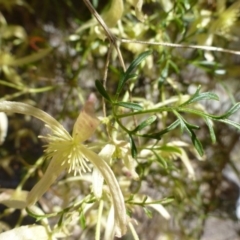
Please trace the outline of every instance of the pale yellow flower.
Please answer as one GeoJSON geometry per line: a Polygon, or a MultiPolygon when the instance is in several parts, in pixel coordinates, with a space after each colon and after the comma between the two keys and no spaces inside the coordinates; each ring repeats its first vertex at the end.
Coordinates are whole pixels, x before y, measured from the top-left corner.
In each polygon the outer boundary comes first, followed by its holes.
{"type": "MultiPolygon", "coordinates": [[[[82,143],[86,140],[93,134],[99,123],[99,120],[95,117],[94,112],[93,100],[91,96],[84,106],[74,126],[72,136],[68,133],[62,125],[47,113],[41,110],[24,103],[4,101],[0,102],[0,112],[25,114],[30,115],[41,120],[46,123],[46,126],[51,130],[51,134],[43,137],[48,142],[45,150],[47,157],[51,159],[48,167],[44,175],[28,194],[26,201],[28,206],[34,205],[49,188],[57,178],[61,172],[67,169],[69,173],[73,170],[74,174],[86,172],[91,170],[88,164],[89,160],[96,169],[100,172],[109,188],[112,198],[114,208],[115,230],[116,236],[121,237],[126,231],[127,219],[124,199],[121,190],[113,172],[112,171],[106,161],[102,160],[100,156],[86,147],[82,143]]],[[[93,186],[98,184],[93,182],[93,186]]]]}

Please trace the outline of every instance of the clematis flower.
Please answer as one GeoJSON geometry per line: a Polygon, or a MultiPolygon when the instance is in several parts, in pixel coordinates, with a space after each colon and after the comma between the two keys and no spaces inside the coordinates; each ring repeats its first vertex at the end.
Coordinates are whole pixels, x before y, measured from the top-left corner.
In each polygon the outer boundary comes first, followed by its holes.
{"type": "MultiPolygon", "coordinates": [[[[125,167],[125,171],[126,171],[130,178],[137,180],[139,179],[139,177],[135,170],[135,161],[131,156],[129,143],[128,143],[124,141],[119,141],[115,139],[114,138],[113,143],[106,144],[99,154],[100,157],[108,163],[114,158],[117,158],[122,159],[125,167]]],[[[94,168],[92,177],[93,185],[93,192],[96,198],[101,198],[102,194],[102,193],[104,178],[101,174],[101,172],[96,168],[94,168]],[[93,183],[95,182],[96,184],[93,183]]]]}
{"type": "MultiPolygon", "coordinates": [[[[88,163],[91,162],[95,168],[100,172],[109,188],[112,198],[114,208],[115,230],[115,235],[118,237],[122,236],[126,231],[127,219],[124,199],[120,188],[114,174],[107,163],[100,156],[83,145],[83,142],[89,138],[92,135],[99,124],[99,120],[94,116],[94,100],[91,95],[79,115],[73,129],[72,135],[70,135],[64,127],[55,119],[45,112],[27,104],[15,102],[4,101],[0,102],[0,112],[13,113],[17,113],[29,115],[39,119],[44,122],[51,131],[51,133],[46,136],[40,136],[45,139],[46,139],[48,143],[45,147],[47,158],[51,159],[48,167],[44,175],[29,193],[26,200],[27,206],[30,206],[36,203],[49,188],[57,178],[61,172],[67,169],[70,172],[74,172],[74,176],[78,173],[86,172],[91,170],[88,163]]],[[[96,183],[92,182],[94,186],[96,183]]]]}

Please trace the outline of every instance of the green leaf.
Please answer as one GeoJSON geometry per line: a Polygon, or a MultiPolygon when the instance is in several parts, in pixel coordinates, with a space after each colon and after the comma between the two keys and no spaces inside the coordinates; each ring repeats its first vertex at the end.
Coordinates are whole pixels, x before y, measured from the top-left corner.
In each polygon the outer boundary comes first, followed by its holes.
{"type": "Polygon", "coordinates": [[[190,130],[191,132],[191,139],[193,144],[195,148],[201,157],[202,156],[203,156],[204,153],[203,148],[201,143],[198,139],[195,134],[192,130],[190,130]]]}
{"type": "Polygon", "coordinates": [[[190,103],[197,102],[203,100],[217,100],[218,102],[219,98],[215,93],[207,92],[203,92],[205,93],[201,93],[195,97],[195,98],[190,101],[190,103]]]}
{"type": "Polygon", "coordinates": [[[148,198],[148,196],[144,196],[144,199],[142,200],[142,204],[145,204],[148,198]]]}
{"type": "Polygon", "coordinates": [[[204,117],[206,123],[208,127],[210,134],[211,140],[214,144],[216,142],[216,138],[215,133],[213,128],[213,124],[212,120],[207,117],[204,117]]]}
{"type": "Polygon", "coordinates": [[[152,218],[152,210],[151,212],[148,208],[144,207],[143,208],[143,209],[148,218],[152,218]]]}
{"type": "Polygon", "coordinates": [[[159,87],[163,87],[162,86],[166,79],[169,74],[169,65],[168,61],[162,66],[161,70],[161,74],[158,80],[158,83],[159,87]]]}
{"type": "Polygon", "coordinates": [[[218,121],[222,119],[225,119],[233,114],[237,111],[238,111],[240,107],[240,103],[237,103],[229,109],[225,114],[218,116],[206,113],[197,109],[189,108],[182,107],[178,108],[178,111],[185,112],[187,112],[198,115],[202,117],[208,117],[212,119],[213,120],[218,120],[218,121]]]}
{"type": "Polygon", "coordinates": [[[176,73],[179,73],[180,72],[178,67],[174,62],[170,60],[169,63],[169,65],[173,68],[176,73]]]}
{"type": "Polygon", "coordinates": [[[240,129],[240,124],[237,123],[228,119],[219,119],[218,121],[225,123],[234,127],[238,129],[239,131],[240,129]]]}
{"type": "Polygon", "coordinates": [[[80,224],[82,229],[85,229],[86,227],[86,220],[84,215],[83,210],[81,210],[79,218],[80,224]]]}
{"type": "Polygon", "coordinates": [[[204,152],[203,149],[201,142],[198,140],[193,130],[191,129],[196,129],[196,126],[198,130],[199,129],[198,126],[190,124],[177,112],[175,111],[173,111],[176,116],[177,116],[180,121],[181,130],[184,131],[182,130],[187,130],[187,131],[191,137],[192,142],[195,148],[199,154],[201,156],[202,156],[204,152]]]}
{"type": "Polygon", "coordinates": [[[135,75],[132,74],[132,72],[144,59],[152,53],[152,51],[148,51],[141,53],[130,65],[126,71],[127,72],[123,73],[122,77],[121,77],[119,82],[118,85],[116,95],[118,96],[120,93],[123,87],[127,80],[135,76],[135,75]]]}
{"type": "Polygon", "coordinates": [[[112,101],[105,89],[101,82],[102,81],[96,80],[95,83],[95,85],[98,91],[107,101],[112,102],[112,101]]]}
{"type": "Polygon", "coordinates": [[[184,120],[181,116],[180,114],[179,116],[178,116],[180,121],[180,125],[181,133],[185,132],[184,131],[184,129],[187,129],[188,131],[188,127],[186,125],[184,120]]]}
{"type": "Polygon", "coordinates": [[[237,111],[239,110],[240,106],[240,102],[239,102],[235,104],[234,104],[226,113],[218,117],[219,118],[223,118],[223,119],[227,118],[233,114],[237,111]]]}
{"type": "Polygon", "coordinates": [[[178,119],[169,126],[163,130],[162,131],[150,134],[144,134],[140,136],[143,137],[155,139],[160,140],[162,135],[163,135],[174,129],[180,124],[180,120],[178,119]]]}
{"type": "Polygon", "coordinates": [[[143,107],[138,104],[129,102],[117,102],[113,104],[115,105],[131,109],[136,110],[143,110],[143,107]]]}
{"type": "Polygon", "coordinates": [[[137,126],[132,132],[133,133],[134,133],[141,130],[146,127],[150,125],[155,121],[156,121],[157,117],[155,115],[153,116],[152,116],[147,119],[137,126]]]}
{"type": "Polygon", "coordinates": [[[57,225],[59,226],[57,227],[61,227],[63,222],[64,215],[64,211],[60,216],[59,220],[57,225]]]}
{"type": "Polygon", "coordinates": [[[199,130],[201,128],[197,125],[191,124],[184,119],[184,122],[187,127],[193,129],[199,130]]]}
{"type": "Polygon", "coordinates": [[[156,159],[159,164],[163,169],[168,170],[168,164],[166,159],[161,156],[161,154],[157,154],[154,150],[156,149],[152,150],[153,154],[155,155],[156,159]]]}
{"type": "Polygon", "coordinates": [[[180,154],[182,153],[180,149],[179,148],[179,147],[164,145],[158,148],[154,148],[154,149],[158,149],[162,151],[168,152],[172,152],[180,154]]]}
{"type": "Polygon", "coordinates": [[[154,148],[154,150],[153,149],[149,149],[152,150],[152,151],[155,156],[158,163],[166,172],[167,173],[169,173],[169,171],[173,170],[177,172],[180,169],[177,169],[173,162],[167,158],[163,158],[165,157],[161,156],[161,153],[157,153],[155,150],[158,150],[158,148],[154,148]]]}
{"type": "Polygon", "coordinates": [[[158,133],[147,134],[139,135],[142,137],[154,139],[159,140],[161,140],[161,136],[162,136],[161,132],[156,132],[158,133]]]}
{"type": "Polygon", "coordinates": [[[176,111],[174,111],[174,113],[178,118],[180,121],[180,126],[182,133],[185,128],[187,130],[192,129],[198,129],[196,130],[200,129],[200,127],[196,125],[189,123],[176,111]]]}
{"type": "Polygon", "coordinates": [[[148,51],[144,52],[140,54],[139,55],[130,65],[126,71],[126,74],[129,75],[142,61],[148,56],[152,54],[152,51],[148,51]]]}
{"type": "Polygon", "coordinates": [[[194,96],[193,94],[190,99],[179,106],[185,106],[195,102],[198,102],[202,100],[219,100],[219,97],[214,93],[209,92],[199,93],[201,88],[200,86],[199,86],[195,93],[194,92],[194,96]]]}
{"type": "Polygon", "coordinates": [[[130,139],[131,153],[133,158],[136,158],[137,156],[137,150],[133,137],[132,139],[132,135],[129,134],[130,139]]]}
{"type": "Polygon", "coordinates": [[[166,205],[176,200],[175,199],[174,197],[168,197],[158,200],[156,200],[150,203],[151,204],[159,204],[166,205]]]}

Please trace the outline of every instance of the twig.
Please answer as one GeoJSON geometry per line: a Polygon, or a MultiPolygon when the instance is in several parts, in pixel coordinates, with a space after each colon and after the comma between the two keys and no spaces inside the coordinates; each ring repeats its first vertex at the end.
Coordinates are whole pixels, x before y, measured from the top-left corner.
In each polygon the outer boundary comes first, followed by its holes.
{"type": "Polygon", "coordinates": [[[128,39],[119,39],[121,38],[117,39],[122,43],[132,43],[148,45],[154,45],[170,47],[183,48],[199,49],[202,50],[213,51],[227,53],[238,55],[240,55],[240,51],[236,51],[234,50],[217,47],[212,46],[198,45],[188,45],[175,43],[159,42],[153,42],[136,40],[128,39]]]}
{"type": "MultiPolygon", "coordinates": [[[[106,62],[104,68],[103,84],[103,85],[106,90],[106,84],[107,80],[108,70],[110,60],[110,56],[112,51],[112,46],[113,46],[110,42],[110,46],[108,50],[106,62]]],[[[106,117],[106,105],[104,97],[102,97],[103,112],[103,116],[106,117]]]]}
{"type": "Polygon", "coordinates": [[[109,40],[113,45],[117,51],[119,59],[119,60],[124,71],[126,71],[125,63],[124,63],[121,52],[117,43],[117,39],[116,37],[110,30],[107,26],[102,18],[94,8],[89,0],[83,0],[86,5],[90,11],[94,16],[98,22],[102,27],[104,30],[106,35],[109,40]]]}

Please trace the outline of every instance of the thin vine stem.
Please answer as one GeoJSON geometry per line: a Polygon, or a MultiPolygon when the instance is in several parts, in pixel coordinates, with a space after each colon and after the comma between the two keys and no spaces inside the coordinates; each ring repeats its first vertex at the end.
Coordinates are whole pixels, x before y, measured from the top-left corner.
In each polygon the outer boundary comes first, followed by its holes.
{"type": "Polygon", "coordinates": [[[162,42],[153,42],[145,41],[130,39],[126,39],[118,38],[118,40],[122,43],[133,43],[147,45],[153,45],[169,47],[182,48],[187,48],[203,50],[210,51],[220,52],[227,53],[231,54],[240,55],[240,51],[233,50],[231,49],[227,49],[219,47],[202,45],[191,45],[174,43],[162,42]]]}
{"type": "Polygon", "coordinates": [[[89,0],[83,0],[85,4],[89,10],[91,12],[98,22],[102,27],[107,37],[111,43],[112,43],[116,50],[118,54],[119,60],[124,71],[126,71],[125,63],[124,62],[120,49],[118,45],[118,42],[116,37],[110,30],[102,18],[95,9],[89,0]]]}
{"type": "Polygon", "coordinates": [[[166,111],[167,112],[171,112],[175,110],[178,110],[178,108],[174,107],[163,107],[161,108],[157,108],[149,109],[141,111],[135,112],[131,112],[123,114],[122,114],[117,115],[116,113],[115,117],[119,119],[121,118],[130,117],[136,115],[138,115],[150,113],[158,113],[166,111]]]}

